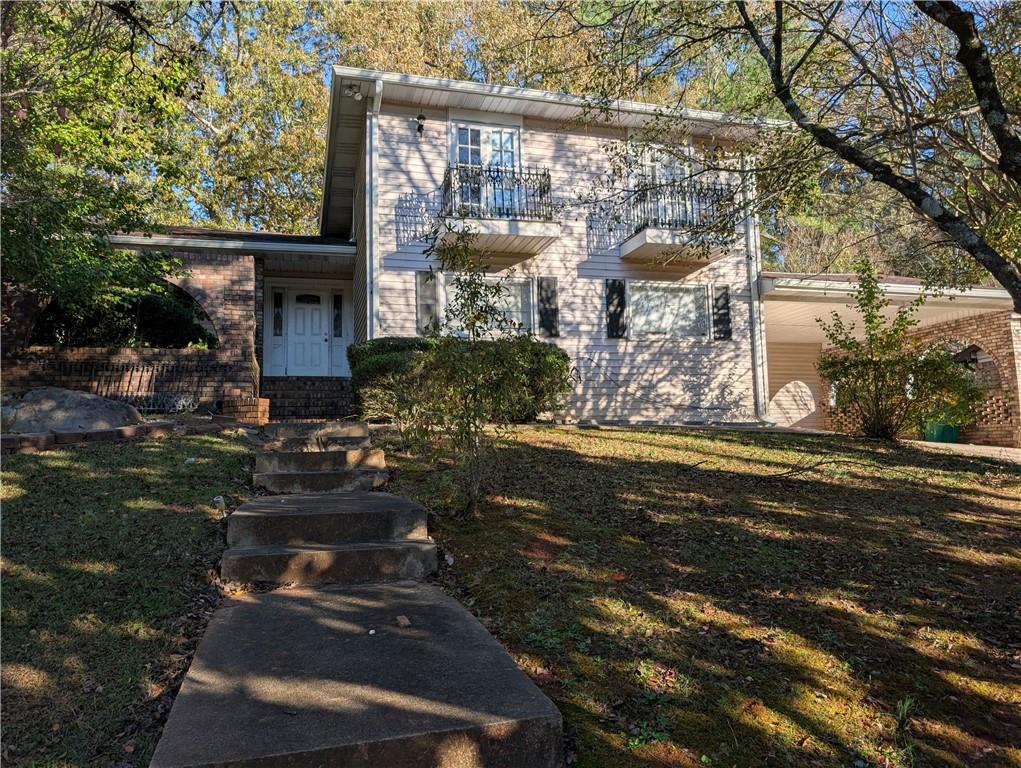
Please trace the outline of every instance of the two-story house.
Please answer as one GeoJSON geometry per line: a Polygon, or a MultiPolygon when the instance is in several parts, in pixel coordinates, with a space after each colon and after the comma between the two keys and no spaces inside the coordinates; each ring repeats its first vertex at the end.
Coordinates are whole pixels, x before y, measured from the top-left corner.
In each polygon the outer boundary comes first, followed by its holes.
{"type": "MultiPolygon", "coordinates": [[[[488,255],[494,275],[507,276],[507,313],[516,323],[569,352],[578,380],[562,417],[568,420],[637,423],[775,423],[826,428],[826,393],[813,368],[824,341],[814,318],[847,309],[848,281],[761,274],[757,220],[742,206],[750,175],[706,170],[699,158],[728,156],[736,169],[761,124],[701,110],[672,113],[671,124],[683,126],[680,139],[662,157],[637,138],[664,118],[659,107],[618,101],[593,109],[586,100],[565,94],[342,67],[334,67],[319,235],[311,237],[191,229],[116,238],[122,247],[173,250],[184,259],[188,273],[174,280],[204,308],[220,342],[218,351],[177,354],[174,386],[193,391],[201,402],[262,393],[274,417],[329,417],[350,412],[348,345],[368,338],[416,335],[443,314],[448,291],[445,279],[428,280],[427,236],[436,225],[470,226],[488,255]],[[637,143],[647,151],[622,172],[620,161],[637,143]],[[703,229],[722,220],[728,224],[708,234],[703,229]]],[[[926,305],[923,326],[945,325],[950,335],[976,335],[954,321],[996,327],[1003,387],[993,418],[1000,442],[1017,442],[1021,433],[1021,324],[1004,291],[985,290],[949,296],[926,305]]],[[[908,297],[921,288],[889,285],[891,295],[908,297]]],[[[65,385],[96,389],[92,382],[63,378],[65,385]]]]}
{"type": "MultiPolygon", "coordinates": [[[[733,234],[705,248],[692,231],[737,206],[742,193],[734,175],[698,173],[685,164],[642,162],[632,175],[614,179],[610,168],[633,134],[661,116],[659,107],[621,101],[595,113],[582,98],[534,90],[334,67],[320,238],[183,230],[152,238],[121,237],[124,246],[171,248],[185,255],[191,272],[179,281],[205,308],[218,334],[241,353],[250,347],[259,364],[263,394],[279,400],[278,415],[314,415],[343,406],[348,344],[373,337],[415,335],[444,313],[446,281],[429,279],[428,235],[436,225],[469,226],[507,288],[507,312],[518,324],[568,351],[579,381],[563,416],[577,420],[669,422],[754,422],[765,414],[764,342],[755,297],[759,258],[754,219],[734,221],[733,234]]],[[[703,147],[736,149],[754,134],[755,125],[718,114],[695,111],[682,115],[694,159],[703,147]]]]}

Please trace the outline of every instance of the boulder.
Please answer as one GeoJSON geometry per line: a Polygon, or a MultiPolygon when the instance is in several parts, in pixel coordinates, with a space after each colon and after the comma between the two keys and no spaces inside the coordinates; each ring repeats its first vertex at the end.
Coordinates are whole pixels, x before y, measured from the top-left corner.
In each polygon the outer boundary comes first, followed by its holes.
{"type": "Polygon", "coordinates": [[[88,393],[52,387],[29,390],[21,399],[7,403],[11,410],[5,417],[4,421],[10,432],[23,433],[89,431],[110,429],[142,423],[143,419],[138,411],[128,403],[112,400],[88,393]]]}

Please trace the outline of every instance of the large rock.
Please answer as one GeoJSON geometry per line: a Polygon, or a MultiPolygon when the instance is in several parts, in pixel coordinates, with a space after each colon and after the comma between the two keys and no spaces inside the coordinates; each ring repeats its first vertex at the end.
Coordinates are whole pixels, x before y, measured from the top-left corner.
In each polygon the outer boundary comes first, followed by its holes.
{"type": "Polygon", "coordinates": [[[29,391],[19,400],[8,402],[3,425],[11,432],[24,433],[101,430],[137,424],[143,421],[139,412],[130,404],[105,398],[88,393],[53,387],[47,387],[29,391]]]}

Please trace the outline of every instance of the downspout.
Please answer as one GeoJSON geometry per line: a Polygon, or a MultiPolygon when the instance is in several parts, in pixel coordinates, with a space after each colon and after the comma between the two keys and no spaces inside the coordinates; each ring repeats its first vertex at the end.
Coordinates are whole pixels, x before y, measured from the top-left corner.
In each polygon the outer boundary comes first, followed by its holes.
{"type": "Polygon", "coordinates": [[[378,200],[376,178],[376,172],[378,164],[378,120],[381,105],[383,85],[382,80],[375,80],[371,106],[367,113],[367,129],[366,134],[367,150],[366,154],[365,195],[366,217],[365,221],[367,261],[366,277],[367,283],[367,313],[366,339],[375,339],[378,325],[379,311],[379,301],[377,288],[379,279],[378,236],[378,200]]]}
{"type": "Polygon", "coordinates": [[[759,287],[759,277],[761,270],[760,231],[760,221],[753,202],[756,194],[754,175],[754,169],[748,158],[743,158],[742,165],[744,176],[747,181],[744,194],[744,202],[749,213],[745,221],[747,271],[750,293],[750,320],[753,372],[753,387],[756,419],[769,424],[766,399],[767,379],[764,335],[759,287]]]}

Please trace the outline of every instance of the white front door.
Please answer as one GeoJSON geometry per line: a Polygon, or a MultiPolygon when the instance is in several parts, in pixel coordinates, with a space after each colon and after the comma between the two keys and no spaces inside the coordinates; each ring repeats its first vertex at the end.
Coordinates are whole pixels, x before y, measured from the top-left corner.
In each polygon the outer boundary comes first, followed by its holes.
{"type": "Polygon", "coordinates": [[[329,292],[303,289],[296,289],[288,293],[288,351],[287,376],[326,376],[330,374],[331,330],[331,296],[329,292]]]}

